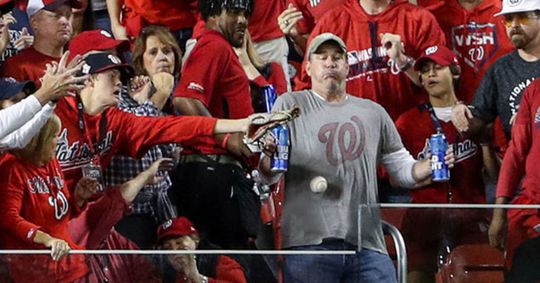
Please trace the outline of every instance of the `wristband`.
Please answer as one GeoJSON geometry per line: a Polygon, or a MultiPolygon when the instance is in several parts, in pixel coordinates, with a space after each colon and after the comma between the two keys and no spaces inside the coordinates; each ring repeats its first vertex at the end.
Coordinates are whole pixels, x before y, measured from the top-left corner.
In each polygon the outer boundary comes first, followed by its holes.
{"type": "Polygon", "coordinates": [[[221,144],[222,148],[226,149],[227,148],[227,144],[230,137],[231,137],[231,133],[227,133],[224,138],[221,144]]]}
{"type": "Polygon", "coordinates": [[[402,65],[398,65],[398,69],[399,68],[401,72],[404,72],[410,69],[414,65],[415,61],[412,57],[409,57],[407,56],[404,64],[402,65]]]}

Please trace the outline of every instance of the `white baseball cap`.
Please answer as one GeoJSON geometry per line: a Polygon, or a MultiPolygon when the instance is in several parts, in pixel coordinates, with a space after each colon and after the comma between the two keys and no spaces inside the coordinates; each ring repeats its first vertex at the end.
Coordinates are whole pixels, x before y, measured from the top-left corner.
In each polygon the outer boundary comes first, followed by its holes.
{"type": "Polygon", "coordinates": [[[504,15],[513,13],[528,12],[538,10],[540,10],[540,0],[503,0],[503,6],[502,10],[498,13],[497,12],[494,16],[504,15]]]}

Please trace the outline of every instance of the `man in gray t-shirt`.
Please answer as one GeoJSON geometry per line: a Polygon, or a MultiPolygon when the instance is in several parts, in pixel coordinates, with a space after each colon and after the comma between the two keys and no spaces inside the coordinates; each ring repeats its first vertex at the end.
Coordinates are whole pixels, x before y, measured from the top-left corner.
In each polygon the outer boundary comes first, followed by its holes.
{"type": "Polygon", "coordinates": [[[497,60],[488,70],[484,76],[469,109],[466,105],[458,104],[452,109],[452,121],[458,130],[463,131],[475,132],[487,123],[492,123],[499,115],[507,138],[510,138],[511,128],[521,100],[522,93],[534,79],[540,76],[540,1],[530,0],[520,2],[516,4],[508,0],[504,0],[502,12],[495,14],[504,16],[507,34],[517,50],[506,55],[497,60]]]}
{"type": "MultiPolygon", "coordinates": [[[[290,142],[289,169],[285,174],[285,193],[281,223],[283,247],[288,249],[311,250],[357,250],[356,255],[344,256],[312,255],[286,256],[285,261],[284,282],[396,282],[395,272],[391,261],[386,252],[378,208],[376,167],[379,162],[384,165],[395,182],[404,187],[410,187],[431,177],[431,165],[428,159],[416,162],[404,147],[391,118],[381,106],[369,100],[350,96],[345,91],[345,80],[348,70],[346,47],[340,38],[330,33],[325,33],[313,38],[307,52],[308,62],[305,69],[312,79],[312,90],[284,94],[278,98],[273,110],[287,109],[294,105],[299,105],[301,116],[289,124],[290,142]],[[326,179],[327,189],[319,192],[311,188],[310,182],[321,178],[326,179]]],[[[273,177],[268,156],[264,156],[259,167],[264,176],[273,177]]],[[[453,164],[453,155],[450,150],[446,158],[449,164],[453,164]]],[[[275,144],[267,144],[272,150],[275,144]]]]}

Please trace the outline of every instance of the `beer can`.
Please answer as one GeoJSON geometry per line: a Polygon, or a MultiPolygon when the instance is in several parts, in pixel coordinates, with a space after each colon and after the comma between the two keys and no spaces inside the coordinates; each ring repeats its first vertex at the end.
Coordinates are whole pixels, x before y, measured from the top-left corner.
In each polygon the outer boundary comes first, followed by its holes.
{"type": "Polygon", "coordinates": [[[445,161],[445,157],[448,147],[448,143],[445,135],[441,133],[431,135],[430,142],[431,151],[432,155],[431,158],[432,180],[438,182],[442,182],[450,180],[450,171],[445,161]]]}
{"type": "Polygon", "coordinates": [[[265,111],[267,112],[271,112],[271,111],[276,99],[277,99],[277,95],[275,89],[272,85],[268,85],[263,87],[263,96],[265,111]]]}
{"type": "Polygon", "coordinates": [[[271,172],[277,173],[286,172],[288,169],[289,142],[289,128],[285,125],[280,125],[272,130],[272,134],[273,134],[276,140],[276,144],[277,148],[272,158],[271,163],[271,172]]]}

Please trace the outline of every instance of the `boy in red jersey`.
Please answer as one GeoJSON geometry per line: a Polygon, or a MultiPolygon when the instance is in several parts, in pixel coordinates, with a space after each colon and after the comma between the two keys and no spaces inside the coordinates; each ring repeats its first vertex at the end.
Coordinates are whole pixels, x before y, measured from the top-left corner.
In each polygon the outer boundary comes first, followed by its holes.
{"type": "MultiPolygon", "coordinates": [[[[415,69],[420,71],[421,82],[429,96],[429,101],[402,114],[395,123],[404,144],[411,154],[420,160],[428,158],[431,154],[429,143],[430,136],[439,132],[445,135],[449,144],[453,147],[456,160],[448,182],[431,182],[410,191],[413,203],[485,203],[484,186],[481,169],[485,168],[492,180],[497,178],[498,169],[496,157],[489,144],[479,143],[477,139],[466,135],[461,136],[451,122],[450,117],[452,107],[457,101],[455,90],[460,76],[460,69],[456,55],[445,46],[433,46],[426,49],[415,65],[415,69]]],[[[467,242],[485,241],[485,236],[479,229],[481,224],[486,226],[484,212],[476,210],[453,210],[414,209],[408,210],[403,228],[410,256],[408,279],[412,282],[429,282],[434,280],[434,275],[437,269],[437,254],[441,246],[452,248],[453,246],[467,242]],[[426,229],[419,228],[418,223],[422,223],[421,227],[426,227],[426,229]]]]}

